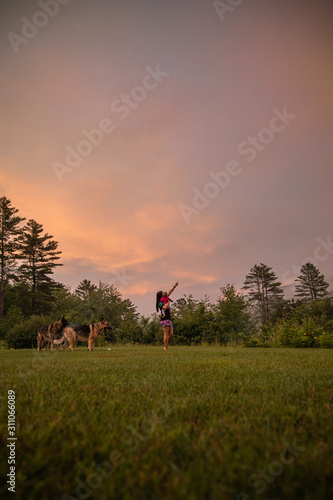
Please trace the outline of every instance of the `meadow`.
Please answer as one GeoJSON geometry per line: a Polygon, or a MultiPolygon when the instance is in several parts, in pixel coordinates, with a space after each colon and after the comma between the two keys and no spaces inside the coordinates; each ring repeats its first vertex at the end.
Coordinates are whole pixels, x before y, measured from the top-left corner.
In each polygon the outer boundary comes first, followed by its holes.
{"type": "Polygon", "coordinates": [[[251,348],[207,346],[187,347],[174,345],[167,353],[159,346],[134,346],[100,347],[89,353],[86,348],[77,348],[72,352],[64,351],[0,350],[0,364],[2,376],[1,419],[0,426],[3,448],[1,455],[1,477],[8,475],[7,420],[7,395],[9,390],[15,391],[16,409],[16,492],[10,494],[2,481],[1,497],[32,500],[73,499],[126,499],[247,500],[251,499],[326,500],[333,497],[333,439],[332,416],[333,401],[332,350],[324,349],[251,348]]]}

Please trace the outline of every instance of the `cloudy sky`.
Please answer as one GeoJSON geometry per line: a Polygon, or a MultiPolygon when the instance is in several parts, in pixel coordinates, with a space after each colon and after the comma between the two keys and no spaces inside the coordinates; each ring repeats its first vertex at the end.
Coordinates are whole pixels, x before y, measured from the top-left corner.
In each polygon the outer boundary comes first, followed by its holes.
{"type": "Polygon", "coordinates": [[[261,262],[271,266],[288,291],[304,261],[314,262],[333,287],[332,213],[333,7],[331,0],[228,0],[217,2],[202,0],[16,0],[1,3],[1,160],[0,191],[18,208],[21,216],[36,219],[59,243],[63,264],[54,277],[74,289],[82,279],[112,283],[138,306],[139,313],[153,313],[155,291],[170,288],[177,278],[181,283],[173,298],[192,293],[197,299],[206,295],[216,301],[220,287],[233,282],[239,290],[252,266],[261,262]]]}

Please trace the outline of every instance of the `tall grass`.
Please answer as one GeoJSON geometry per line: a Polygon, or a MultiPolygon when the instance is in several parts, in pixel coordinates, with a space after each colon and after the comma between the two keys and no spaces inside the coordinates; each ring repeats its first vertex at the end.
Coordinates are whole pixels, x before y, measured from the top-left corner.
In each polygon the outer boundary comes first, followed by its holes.
{"type": "MultiPolygon", "coordinates": [[[[172,347],[168,353],[157,347],[134,346],[130,347],[99,348],[93,352],[78,348],[72,352],[0,351],[0,366],[3,374],[0,429],[4,444],[7,437],[7,392],[10,388],[16,392],[17,458],[16,499],[89,499],[210,499],[223,500],[274,499],[325,500],[333,497],[332,471],[333,436],[332,421],[333,394],[332,385],[332,351],[323,349],[255,349],[212,347],[172,347]]],[[[6,450],[1,457],[1,474],[4,478],[8,472],[6,450]]]]}

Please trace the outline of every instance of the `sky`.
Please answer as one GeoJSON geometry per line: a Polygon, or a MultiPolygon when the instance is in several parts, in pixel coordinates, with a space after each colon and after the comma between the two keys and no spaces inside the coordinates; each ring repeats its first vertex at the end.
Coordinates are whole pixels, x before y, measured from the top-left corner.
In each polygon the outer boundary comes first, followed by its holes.
{"type": "Polygon", "coordinates": [[[333,3],[329,0],[228,0],[223,1],[189,0],[15,0],[1,3],[1,147],[0,194],[9,198],[21,216],[38,221],[59,243],[62,266],[56,269],[54,277],[74,290],[83,279],[115,285],[125,298],[130,298],[141,314],[153,314],[156,290],[168,290],[179,280],[173,299],[190,294],[199,300],[206,295],[214,302],[220,294],[220,288],[231,282],[239,291],[251,267],[262,262],[272,268],[289,298],[301,266],[309,261],[316,265],[333,288],[332,170],[333,88],[333,3]]]}

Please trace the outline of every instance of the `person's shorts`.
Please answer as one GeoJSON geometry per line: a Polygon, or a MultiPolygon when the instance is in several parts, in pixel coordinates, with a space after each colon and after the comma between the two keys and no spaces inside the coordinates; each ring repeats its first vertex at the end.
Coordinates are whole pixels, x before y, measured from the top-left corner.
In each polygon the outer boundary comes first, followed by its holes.
{"type": "Polygon", "coordinates": [[[162,327],[168,326],[172,328],[173,328],[173,324],[172,324],[171,320],[164,320],[160,322],[160,323],[162,327]]]}

